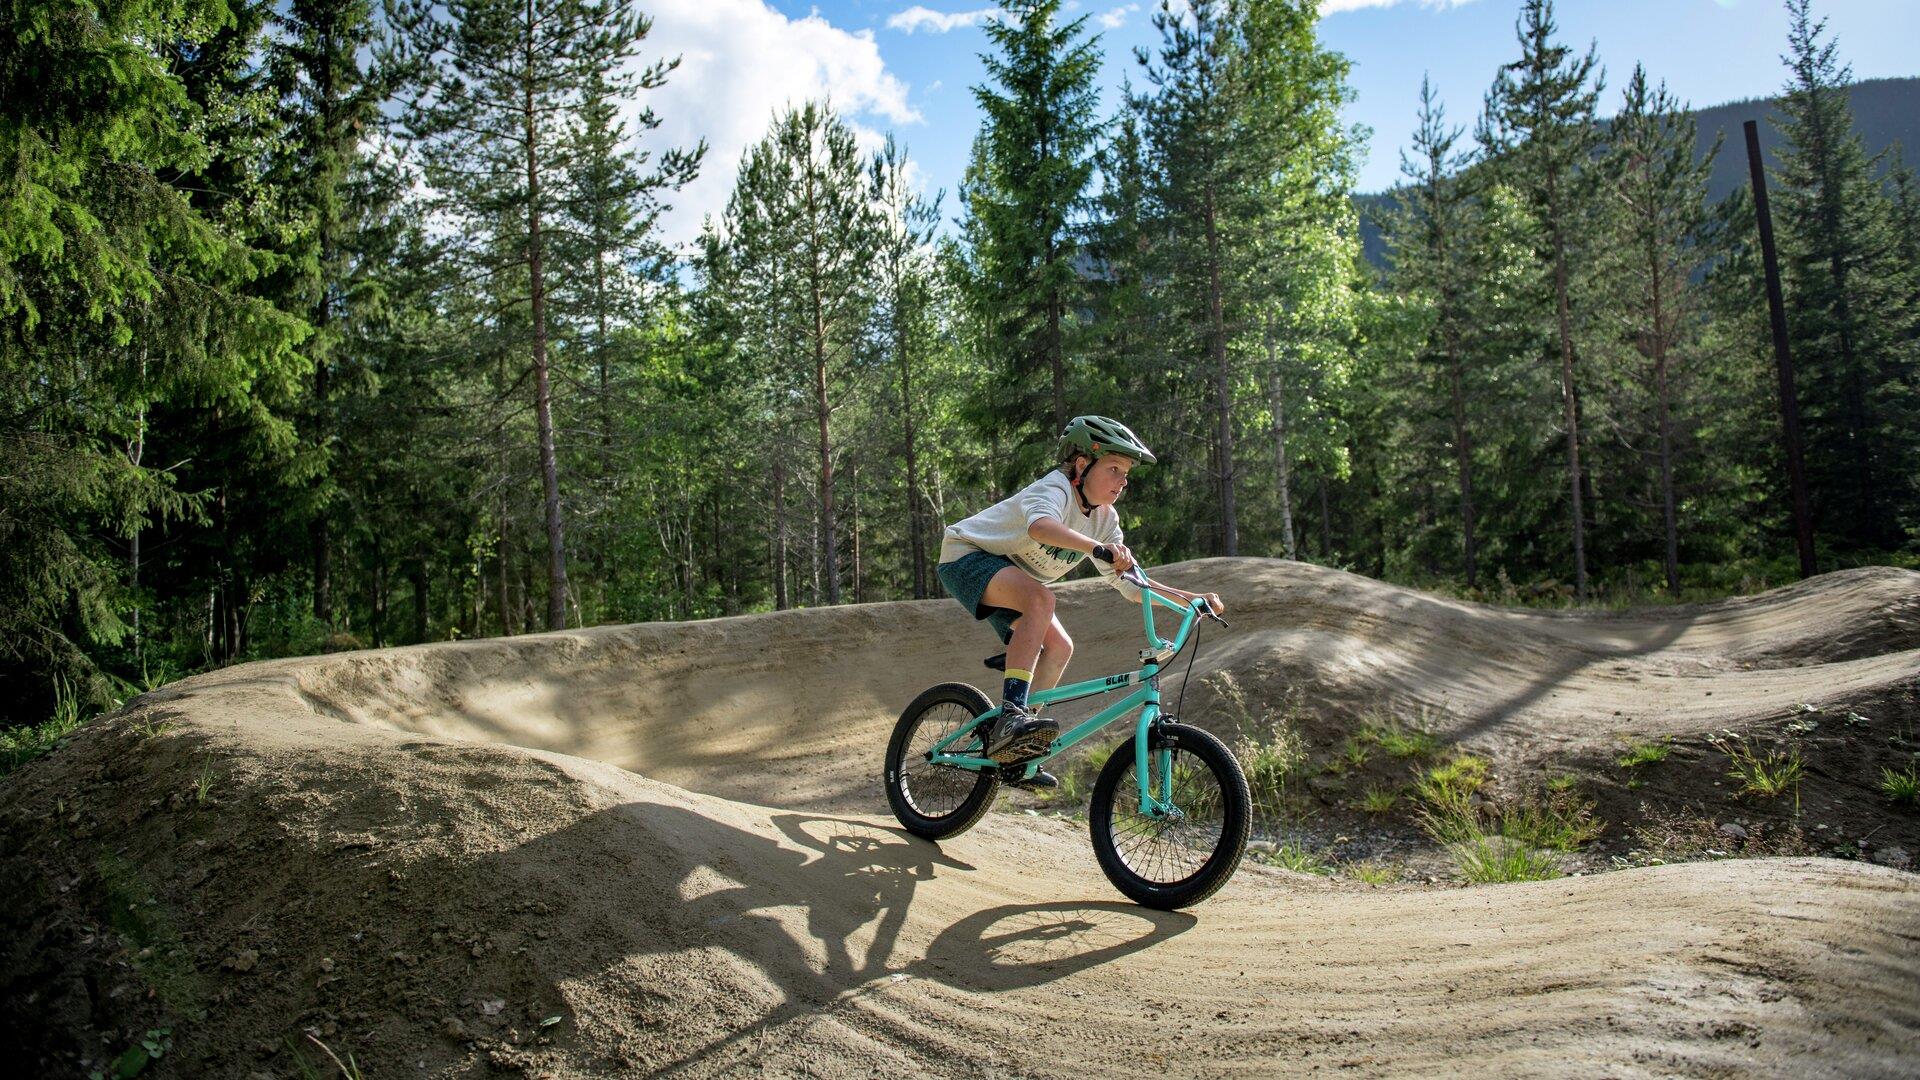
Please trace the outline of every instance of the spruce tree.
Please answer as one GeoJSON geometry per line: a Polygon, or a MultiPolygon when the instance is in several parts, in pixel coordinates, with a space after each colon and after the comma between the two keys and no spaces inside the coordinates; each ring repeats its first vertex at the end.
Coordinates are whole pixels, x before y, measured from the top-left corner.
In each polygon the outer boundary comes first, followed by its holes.
{"type": "Polygon", "coordinates": [[[1420,349],[1424,367],[1437,368],[1445,387],[1443,394],[1421,393],[1422,413],[1432,412],[1430,401],[1444,399],[1444,440],[1451,450],[1456,473],[1462,545],[1462,567],[1468,589],[1479,588],[1479,567],[1473,483],[1474,435],[1469,419],[1469,397],[1480,400],[1479,385],[1469,371],[1468,341],[1473,331],[1469,295],[1473,287],[1470,241],[1470,192],[1463,172],[1468,156],[1454,148],[1464,129],[1446,124],[1444,109],[1428,79],[1423,77],[1413,155],[1401,154],[1401,170],[1408,182],[1397,192],[1397,209],[1387,224],[1393,284],[1411,298],[1422,313],[1426,339],[1420,349]]]}
{"type": "Polygon", "coordinates": [[[39,714],[55,677],[69,679],[83,697],[106,700],[101,662],[130,631],[126,540],[158,522],[203,519],[209,493],[179,486],[168,459],[142,452],[156,403],[198,401],[249,416],[259,408],[257,393],[275,391],[298,373],[301,325],[252,293],[271,261],[210,223],[167,179],[205,169],[214,156],[199,107],[153,42],[207,41],[233,20],[225,4],[210,1],[132,2],[28,4],[0,43],[0,160],[7,161],[8,182],[0,185],[0,643],[0,699],[7,720],[39,714]]]}
{"type": "Polygon", "coordinates": [[[1582,263],[1584,239],[1591,235],[1594,200],[1591,161],[1597,139],[1595,108],[1603,83],[1593,48],[1576,60],[1569,48],[1554,41],[1556,29],[1550,0],[1527,0],[1515,25],[1522,57],[1502,67],[1487,97],[1480,142],[1491,149],[1516,190],[1523,193],[1539,228],[1538,254],[1551,289],[1560,388],[1575,595],[1584,602],[1587,594],[1586,497],[1588,487],[1582,472],[1580,385],[1575,345],[1576,321],[1583,313],[1573,311],[1574,277],[1582,263]]]}
{"type": "Polygon", "coordinates": [[[1915,506],[1916,420],[1911,391],[1916,370],[1912,330],[1919,313],[1903,302],[1897,234],[1891,223],[1892,209],[1852,121],[1847,92],[1852,72],[1837,59],[1837,43],[1825,38],[1825,21],[1812,18],[1810,0],[1789,0],[1789,78],[1780,100],[1782,145],[1773,182],[1788,304],[1788,321],[1806,434],[1808,479],[1817,527],[1844,546],[1888,550],[1902,545],[1907,535],[1902,523],[1915,506]]]}
{"type": "Polygon", "coordinates": [[[990,81],[973,89],[985,117],[962,193],[963,225],[978,273],[970,285],[978,315],[990,329],[1005,396],[990,405],[993,421],[1009,434],[1043,443],[1063,429],[1080,389],[1071,368],[1069,324],[1080,301],[1078,220],[1084,212],[1100,126],[1094,117],[1100,54],[1093,39],[1085,37],[1085,16],[1060,25],[1061,0],[1020,0],[983,27],[997,53],[981,56],[990,81]]]}
{"type": "Polygon", "coordinates": [[[1676,400],[1694,380],[1690,362],[1698,358],[1702,311],[1696,282],[1704,271],[1705,253],[1701,240],[1707,217],[1706,187],[1719,142],[1697,156],[1695,126],[1686,106],[1673,98],[1663,85],[1650,86],[1644,69],[1637,64],[1625,87],[1621,110],[1610,125],[1606,172],[1611,215],[1606,230],[1612,242],[1602,250],[1600,273],[1616,303],[1608,323],[1628,352],[1639,359],[1629,377],[1641,396],[1652,398],[1652,431],[1633,424],[1631,441],[1648,447],[1655,464],[1663,573],[1670,594],[1679,591],[1679,529],[1675,455],[1694,423],[1691,416],[1676,417],[1676,400]]]}
{"type": "Polygon", "coordinates": [[[1156,65],[1143,48],[1136,53],[1154,90],[1140,101],[1148,143],[1160,240],[1154,270],[1171,302],[1168,347],[1172,356],[1189,355],[1201,361],[1194,380],[1207,388],[1216,526],[1213,553],[1237,556],[1240,532],[1236,494],[1234,393],[1237,380],[1235,358],[1228,342],[1246,318],[1238,273],[1251,237],[1240,228],[1244,220],[1239,199],[1247,189],[1236,171],[1248,159],[1230,154],[1236,119],[1228,70],[1238,43],[1230,10],[1218,0],[1203,0],[1181,15],[1164,6],[1152,19],[1162,38],[1156,65]]]}
{"type": "MultiPolygon", "coordinates": [[[[391,89],[378,71],[368,70],[361,58],[377,44],[371,0],[292,0],[277,17],[282,32],[271,48],[268,69],[287,134],[274,161],[274,181],[282,187],[297,227],[290,230],[285,301],[315,328],[304,349],[314,368],[303,433],[318,458],[303,510],[308,521],[313,614],[326,627],[334,623],[332,518],[339,485],[327,462],[336,437],[334,394],[341,377],[335,369],[352,361],[340,347],[356,308],[377,302],[379,269],[360,257],[362,218],[375,217],[398,195],[393,171],[372,161],[362,146],[380,124],[379,107],[391,89]]],[[[350,386],[364,386],[354,373],[345,375],[350,386]]]]}
{"type": "Polygon", "coordinates": [[[938,337],[935,269],[932,245],[942,193],[926,199],[910,190],[905,153],[890,136],[871,169],[880,240],[875,261],[879,341],[898,373],[899,441],[904,469],[906,540],[914,599],[928,598],[932,590],[929,550],[936,531],[923,495],[923,433],[926,426],[926,358],[938,337]],[[923,382],[915,385],[916,371],[923,382]]]}

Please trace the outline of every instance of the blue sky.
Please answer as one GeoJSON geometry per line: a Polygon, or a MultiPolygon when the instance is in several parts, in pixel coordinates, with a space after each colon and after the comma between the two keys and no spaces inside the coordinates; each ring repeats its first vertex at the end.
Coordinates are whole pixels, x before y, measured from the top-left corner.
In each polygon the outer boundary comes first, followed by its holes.
{"type": "MultiPolygon", "coordinates": [[[[785,100],[829,95],[871,146],[890,131],[906,144],[926,190],[946,189],[945,216],[955,215],[954,194],[980,117],[970,89],[985,78],[979,55],[988,44],[977,24],[995,5],[977,0],[640,0],[656,21],[649,53],[680,53],[683,66],[650,103],[665,123],[655,137],[679,144],[704,136],[712,147],[703,179],[683,196],[667,230],[676,241],[696,234],[701,216],[722,208],[740,155],[785,100]]],[[[1373,129],[1360,190],[1380,190],[1395,181],[1399,149],[1411,134],[1422,73],[1430,73],[1453,122],[1469,127],[1495,70],[1516,54],[1513,26],[1520,0],[1325,0],[1321,40],[1353,61],[1351,120],[1373,129]]],[[[1592,40],[1608,75],[1602,113],[1614,112],[1618,90],[1637,60],[1682,98],[1700,106],[1772,93],[1783,83],[1786,16],[1779,0],[1560,0],[1555,9],[1563,40],[1582,48],[1592,40]]],[[[1857,78],[1920,75],[1920,3],[1915,0],[1815,0],[1857,78]]],[[[1147,0],[1079,0],[1070,16],[1086,15],[1105,56],[1101,77],[1109,114],[1123,76],[1142,82],[1133,49],[1158,45],[1147,0]]]]}

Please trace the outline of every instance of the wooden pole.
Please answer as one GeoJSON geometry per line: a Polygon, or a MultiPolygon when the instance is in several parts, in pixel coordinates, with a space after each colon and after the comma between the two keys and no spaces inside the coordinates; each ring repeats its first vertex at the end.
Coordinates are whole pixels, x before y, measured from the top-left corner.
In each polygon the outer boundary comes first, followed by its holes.
{"type": "Polygon", "coordinates": [[[1809,496],[1806,482],[1794,372],[1789,348],[1784,302],[1756,121],[1748,120],[1743,124],[1756,214],[1762,250],[1772,336],[1779,381],[1781,417],[1787,455],[1795,532],[1802,578],[1816,574],[1809,496]]]}

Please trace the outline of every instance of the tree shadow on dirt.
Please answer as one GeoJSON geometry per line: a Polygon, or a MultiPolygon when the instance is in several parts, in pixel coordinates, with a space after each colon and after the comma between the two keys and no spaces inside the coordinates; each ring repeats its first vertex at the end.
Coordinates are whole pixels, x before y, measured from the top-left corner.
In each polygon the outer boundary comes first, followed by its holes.
{"type": "Polygon", "coordinates": [[[941,930],[924,947],[901,944],[917,892],[939,875],[975,869],[904,831],[855,819],[797,813],[775,814],[768,829],[730,824],[678,805],[637,802],[610,808],[482,861],[477,885],[504,875],[522,897],[537,882],[554,901],[553,939],[528,942],[533,956],[494,977],[519,983],[532,974],[543,984],[539,998],[557,997],[560,983],[583,979],[636,985],[636,1012],[653,1023],[678,1011],[726,1003],[733,1015],[711,1017],[717,1037],[668,1061],[647,1057],[649,1072],[714,1067],[787,1027],[829,1013],[851,1017],[853,1001],[907,979],[929,979],[968,993],[989,993],[1041,985],[1137,952],[1191,928],[1196,918],[1103,901],[1000,905],[967,916],[941,930]],[[702,963],[714,949],[730,954],[745,965],[702,963]],[[776,995],[771,1007],[749,1006],[770,987],[776,995]]]}

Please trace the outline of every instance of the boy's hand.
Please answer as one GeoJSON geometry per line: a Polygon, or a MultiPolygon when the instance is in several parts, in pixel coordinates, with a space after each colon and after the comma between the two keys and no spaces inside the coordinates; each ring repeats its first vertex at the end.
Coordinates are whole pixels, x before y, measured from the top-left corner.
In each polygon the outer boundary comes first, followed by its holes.
{"type": "Polygon", "coordinates": [[[1212,614],[1219,616],[1225,616],[1225,606],[1218,594],[1209,592],[1201,595],[1212,614]]]}
{"type": "Polygon", "coordinates": [[[1111,563],[1116,572],[1124,573],[1136,566],[1135,561],[1128,548],[1123,544],[1098,545],[1093,555],[1111,563]]]}

